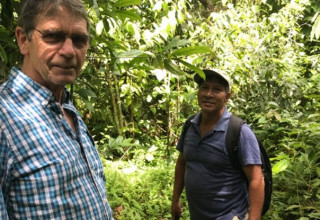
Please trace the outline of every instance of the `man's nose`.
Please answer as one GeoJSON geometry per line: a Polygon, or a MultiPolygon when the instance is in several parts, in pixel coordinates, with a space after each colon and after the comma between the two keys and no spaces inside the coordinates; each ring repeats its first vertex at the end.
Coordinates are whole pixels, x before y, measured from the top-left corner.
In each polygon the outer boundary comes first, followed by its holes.
{"type": "Polygon", "coordinates": [[[75,49],[71,38],[67,37],[63,43],[62,44],[60,48],[60,54],[65,56],[67,57],[71,57],[75,56],[75,49]]]}
{"type": "Polygon", "coordinates": [[[213,90],[212,89],[208,89],[205,94],[207,96],[211,96],[209,97],[213,96],[213,90]]]}

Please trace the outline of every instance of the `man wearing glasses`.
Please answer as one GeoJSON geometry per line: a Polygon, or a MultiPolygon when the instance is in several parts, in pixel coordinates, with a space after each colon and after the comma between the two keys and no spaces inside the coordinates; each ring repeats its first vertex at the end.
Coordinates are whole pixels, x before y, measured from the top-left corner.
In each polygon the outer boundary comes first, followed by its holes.
{"type": "Polygon", "coordinates": [[[22,68],[12,68],[9,80],[0,87],[0,219],[113,219],[111,209],[108,203],[102,164],[97,151],[84,123],[77,111],[70,101],[69,93],[64,86],[72,83],[78,76],[84,61],[89,44],[89,25],[86,9],[81,0],[26,0],[22,6],[15,33],[18,45],[24,57],[22,68]]]}

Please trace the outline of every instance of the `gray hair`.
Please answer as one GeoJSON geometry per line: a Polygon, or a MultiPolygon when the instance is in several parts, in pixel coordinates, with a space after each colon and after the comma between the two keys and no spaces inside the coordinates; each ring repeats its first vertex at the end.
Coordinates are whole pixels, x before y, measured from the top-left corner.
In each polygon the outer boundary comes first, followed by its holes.
{"type": "Polygon", "coordinates": [[[18,26],[22,27],[26,34],[32,31],[36,24],[35,23],[37,16],[41,15],[48,16],[52,16],[56,14],[59,6],[63,6],[74,15],[81,18],[85,19],[87,26],[88,33],[90,28],[89,25],[89,21],[88,17],[87,10],[82,0],[21,0],[22,4],[18,20],[18,26]]]}

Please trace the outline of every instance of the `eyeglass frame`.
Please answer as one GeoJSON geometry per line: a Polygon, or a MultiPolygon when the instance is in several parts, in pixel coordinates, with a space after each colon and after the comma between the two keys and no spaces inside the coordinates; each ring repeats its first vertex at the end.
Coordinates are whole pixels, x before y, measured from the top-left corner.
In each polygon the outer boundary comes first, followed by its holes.
{"type": "Polygon", "coordinates": [[[41,37],[44,42],[54,45],[55,44],[59,44],[64,43],[69,36],[74,46],[79,49],[83,49],[90,44],[90,36],[86,34],[82,34],[78,33],[74,34],[67,34],[60,30],[56,31],[47,30],[43,31],[40,30],[36,28],[32,28],[31,30],[33,31],[34,30],[41,34],[41,37]],[[84,41],[82,42],[77,42],[77,37],[82,37],[84,41]],[[51,34],[53,38],[56,37],[58,37],[55,39],[46,39],[46,37],[48,38],[50,34],[51,34]]]}

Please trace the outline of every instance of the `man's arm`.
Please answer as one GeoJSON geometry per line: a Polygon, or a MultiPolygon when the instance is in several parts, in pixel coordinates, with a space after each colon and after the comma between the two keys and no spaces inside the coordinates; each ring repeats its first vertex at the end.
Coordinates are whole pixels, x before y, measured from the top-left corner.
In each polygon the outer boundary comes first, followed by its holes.
{"type": "Polygon", "coordinates": [[[249,220],[257,220],[261,219],[261,215],[264,199],[264,188],[265,184],[264,179],[262,172],[261,166],[259,165],[247,165],[243,167],[243,169],[246,175],[248,181],[249,197],[249,220]]]}
{"type": "Polygon", "coordinates": [[[171,209],[172,219],[174,219],[176,215],[181,216],[182,212],[182,208],[180,204],[180,197],[182,193],[184,186],[184,180],[185,166],[186,164],[182,153],[180,153],[176,163],[175,172],[174,188],[173,193],[172,204],[171,209]]]}

